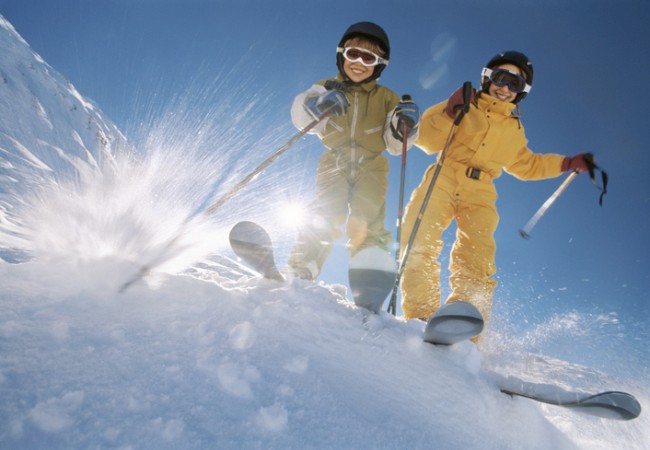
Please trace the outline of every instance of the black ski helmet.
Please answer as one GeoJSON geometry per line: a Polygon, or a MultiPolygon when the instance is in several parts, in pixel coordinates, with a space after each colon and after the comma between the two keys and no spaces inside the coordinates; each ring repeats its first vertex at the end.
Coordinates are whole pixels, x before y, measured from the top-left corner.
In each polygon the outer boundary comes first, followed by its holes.
{"type": "MultiPolygon", "coordinates": [[[[504,64],[512,64],[518,67],[523,73],[528,84],[532,87],[533,79],[533,65],[529,58],[523,53],[516,51],[505,51],[496,55],[487,63],[486,67],[492,69],[504,64]]],[[[489,78],[483,76],[481,83],[482,91],[487,93],[490,83],[489,78]]],[[[513,103],[516,104],[524,98],[527,94],[526,92],[518,93],[513,103]]]]}
{"type": "MultiPolygon", "coordinates": [[[[383,58],[388,62],[390,58],[390,45],[388,37],[384,30],[377,24],[370,22],[360,22],[352,25],[345,31],[337,47],[343,47],[346,41],[356,36],[361,36],[370,39],[375,42],[384,52],[383,58]]],[[[377,79],[385,68],[387,64],[378,64],[374,69],[372,76],[367,81],[377,79]]],[[[337,52],[337,66],[341,74],[345,77],[343,66],[343,55],[337,52]]]]}

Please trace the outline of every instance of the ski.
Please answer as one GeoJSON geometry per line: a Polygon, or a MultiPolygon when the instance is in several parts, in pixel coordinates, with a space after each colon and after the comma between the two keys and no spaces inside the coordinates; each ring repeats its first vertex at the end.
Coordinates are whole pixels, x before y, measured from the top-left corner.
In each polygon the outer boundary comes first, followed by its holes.
{"type": "Polygon", "coordinates": [[[375,313],[378,313],[387,297],[391,292],[394,286],[397,274],[396,262],[389,252],[380,248],[374,247],[369,247],[359,251],[350,260],[348,276],[353,298],[356,305],[367,309],[375,313]]]}
{"type": "Polygon", "coordinates": [[[509,377],[500,383],[500,391],[511,396],[518,396],[544,403],[573,409],[602,418],[618,420],[631,420],[637,418],[641,412],[641,406],[637,399],[629,393],[618,391],[608,391],[591,394],[565,390],[557,386],[527,382],[513,377],[509,377]]]}
{"type": "Polygon", "coordinates": [[[234,253],[253,269],[264,277],[275,280],[284,281],[284,277],[277,268],[274,257],[272,240],[264,228],[253,222],[247,221],[243,221],[236,224],[231,230],[229,236],[230,245],[234,253]]]}
{"type": "MultiPolygon", "coordinates": [[[[377,313],[394,286],[396,274],[396,264],[389,252],[374,246],[360,251],[350,260],[350,266],[348,275],[354,301],[356,305],[377,313]]],[[[230,245],[234,253],[249,266],[266,278],[283,281],[285,277],[280,273],[274,260],[272,240],[264,228],[258,224],[250,221],[243,221],[236,224],[231,230],[229,236],[230,245]]]]}
{"type": "Polygon", "coordinates": [[[469,303],[460,301],[446,304],[437,311],[428,321],[424,333],[423,341],[437,345],[450,345],[476,337],[481,333],[484,325],[484,321],[479,311],[469,303]]]}

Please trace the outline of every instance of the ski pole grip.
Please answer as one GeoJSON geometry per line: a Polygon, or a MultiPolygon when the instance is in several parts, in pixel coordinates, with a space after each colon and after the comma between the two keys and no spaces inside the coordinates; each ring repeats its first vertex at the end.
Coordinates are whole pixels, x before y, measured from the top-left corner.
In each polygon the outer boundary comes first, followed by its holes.
{"type": "Polygon", "coordinates": [[[328,90],[337,90],[343,92],[348,92],[349,88],[344,84],[338,81],[334,80],[327,80],[324,85],[325,89],[328,90]]]}
{"type": "Polygon", "coordinates": [[[461,109],[459,113],[454,121],[454,125],[458,126],[462,120],[464,116],[469,110],[470,102],[471,102],[472,84],[470,81],[466,81],[462,86],[463,100],[463,104],[461,109]]]}
{"type": "MultiPolygon", "coordinates": [[[[405,136],[408,134],[408,130],[410,129],[410,125],[405,119],[404,121],[400,121],[402,124],[402,135],[405,136]]],[[[412,102],[412,98],[411,95],[407,94],[403,94],[401,98],[401,102],[412,102]]]]}

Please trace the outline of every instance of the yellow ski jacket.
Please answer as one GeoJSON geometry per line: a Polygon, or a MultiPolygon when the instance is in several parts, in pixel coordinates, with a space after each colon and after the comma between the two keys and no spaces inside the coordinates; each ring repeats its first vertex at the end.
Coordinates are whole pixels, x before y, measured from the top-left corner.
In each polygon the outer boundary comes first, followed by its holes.
{"type": "MultiPolygon", "coordinates": [[[[513,112],[515,105],[501,101],[482,93],[470,108],[457,129],[447,153],[444,165],[451,160],[450,165],[457,164],[480,170],[483,177],[491,179],[499,178],[503,170],[518,178],[524,180],[536,180],[556,177],[561,175],[561,166],[564,156],[556,154],[535,154],[528,147],[523,126],[513,112]]],[[[433,154],[443,149],[453,120],[444,111],[447,100],[426,110],[421,120],[419,138],[415,144],[429,154],[433,154]]]]}

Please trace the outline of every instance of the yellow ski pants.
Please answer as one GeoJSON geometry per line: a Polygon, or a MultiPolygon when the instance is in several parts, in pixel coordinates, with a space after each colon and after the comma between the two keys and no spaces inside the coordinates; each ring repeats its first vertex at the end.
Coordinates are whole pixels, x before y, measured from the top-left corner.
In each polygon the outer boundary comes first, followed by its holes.
{"type": "MultiPolygon", "coordinates": [[[[449,266],[451,293],[445,302],[464,301],[471,303],[481,312],[487,326],[490,316],[493,292],[497,282],[492,277],[496,272],[494,259],[496,248],[493,236],[499,219],[495,204],[497,196],[495,188],[487,174],[481,174],[481,180],[467,177],[468,166],[446,159],[440,172],[427,207],[421,219],[421,223],[404,269],[401,281],[402,297],[402,306],[405,318],[428,318],[439,309],[441,301],[439,256],[444,245],[441,235],[455,219],[457,226],[456,238],[452,248],[449,266]]],[[[422,183],[413,192],[405,213],[401,239],[401,250],[405,249],[435,169],[434,165],[428,168],[422,183]]]]}

